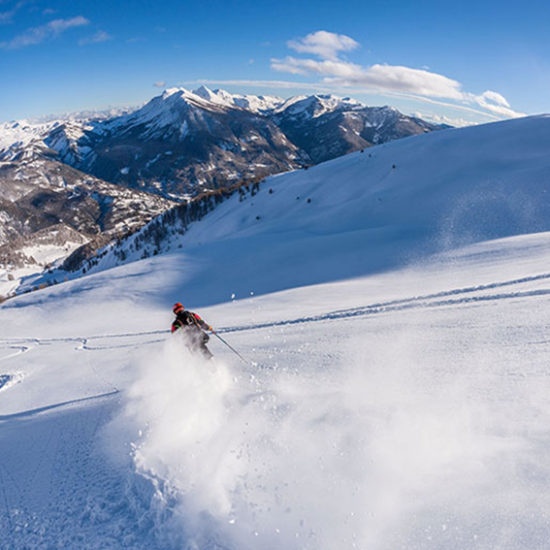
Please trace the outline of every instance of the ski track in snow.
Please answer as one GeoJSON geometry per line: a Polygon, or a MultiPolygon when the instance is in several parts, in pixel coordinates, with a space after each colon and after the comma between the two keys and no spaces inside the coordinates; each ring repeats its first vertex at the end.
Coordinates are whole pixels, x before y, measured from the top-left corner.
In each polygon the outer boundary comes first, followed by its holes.
{"type": "Polygon", "coordinates": [[[113,390],[113,391],[93,396],[76,399],[41,407],[16,413],[4,415],[0,415],[0,422],[5,422],[5,421],[22,419],[38,415],[39,414],[61,408],[65,408],[72,405],[82,404],[87,402],[104,399],[105,398],[111,397],[119,393],[119,390],[113,390]]]}
{"type": "MultiPolygon", "coordinates": [[[[413,309],[475,304],[481,302],[496,301],[544,296],[550,294],[550,288],[468,296],[475,293],[529,283],[550,280],[550,274],[546,273],[503,281],[441,291],[434,293],[397,299],[351,308],[333,311],[322,314],[247,325],[222,327],[216,331],[220,334],[256,330],[281,326],[338,320],[349,318],[382,314],[413,309]]],[[[110,345],[93,345],[89,343],[98,340],[133,338],[169,334],[170,330],[145,331],[103,334],[84,337],[50,338],[16,338],[0,339],[0,348],[18,349],[15,353],[0,358],[0,362],[30,351],[34,346],[47,345],[55,343],[79,343],[74,349],[84,351],[101,351],[136,347],[136,342],[123,343],[110,345]]],[[[156,344],[162,342],[163,338],[139,340],[139,346],[156,344]]]]}
{"type": "Polygon", "coordinates": [[[29,346],[28,346],[6,345],[8,346],[0,346],[0,353],[2,349],[13,349],[17,350],[17,351],[0,356],[0,361],[7,360],[23,353],[29,352],[28,351],[32,348],[29,346]]]}

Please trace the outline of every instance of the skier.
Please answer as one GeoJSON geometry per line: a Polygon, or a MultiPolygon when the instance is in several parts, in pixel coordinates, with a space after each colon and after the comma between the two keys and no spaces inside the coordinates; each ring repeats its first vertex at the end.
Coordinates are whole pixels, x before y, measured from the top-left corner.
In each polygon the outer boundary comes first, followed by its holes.
{"type": "Polygon", "coordinates": [[[205,345],[209,340],[209,335],[204,331],[213,331],[212,327],[203,321],[198,314],[184,309],[182,304],[178,302],[173,307],[173,312],[176,316],[171,327],[171,332],[174,333],[178,330],[183,336],[186,344],[192,352],[199,351],[205,358],[210,359],[213,355],[205,345]]]}

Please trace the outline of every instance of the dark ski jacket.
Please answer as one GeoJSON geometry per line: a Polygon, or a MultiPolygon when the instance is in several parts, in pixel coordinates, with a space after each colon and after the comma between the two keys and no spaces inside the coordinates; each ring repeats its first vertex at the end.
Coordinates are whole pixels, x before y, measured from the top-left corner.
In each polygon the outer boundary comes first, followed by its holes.
{"type": "Polygon", "coordinates": [[[173,333],[180,328],[192,327],[196,329],[206,331],[211,330],[211,327],[205,322],[201,319],[199,315],[190,311],[184,310],[176,315],[176,319],[172,322],[171,332],[173,333]]]}

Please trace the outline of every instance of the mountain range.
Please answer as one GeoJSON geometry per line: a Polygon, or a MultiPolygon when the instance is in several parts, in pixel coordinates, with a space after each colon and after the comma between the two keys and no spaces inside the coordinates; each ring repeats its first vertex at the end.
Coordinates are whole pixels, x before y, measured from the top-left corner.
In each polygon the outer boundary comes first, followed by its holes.
{"type": "Polygon", "coordinates": [[[237,95],[221,90],[212,91],[204,86],[192,92],[182,88],[169,89],[134,111],[83,114],[41,123],[15,122],[0,124],[0,219],[0,266],[7,269],[27,267],[35,271],[63,259],[76,248],[85,245],[90,252],[112,240],[131,233],[164,211],[205,192],[257,182],[269,175],[307,167],[361,149],[403,137],[429,132],[442,128],[416,118],[406,116],[391,107],[367,107],[352,99],[327,95],[297,96],[286,100],[270,96],[237,95]],[[32,250],[36,241],[41,243],[41,251],[32,250]]]}

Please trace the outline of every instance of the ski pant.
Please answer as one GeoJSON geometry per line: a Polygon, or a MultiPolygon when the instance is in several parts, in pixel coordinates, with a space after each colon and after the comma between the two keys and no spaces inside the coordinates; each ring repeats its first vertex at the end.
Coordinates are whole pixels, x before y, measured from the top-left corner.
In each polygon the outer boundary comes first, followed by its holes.
{"type": "Polygon", "coordinates": [[[180,330],[187,346],[192,352],[198,352],[209,359],[212,355],[206,346],[206,344],[209,340],[209,335],[197,327],[190,326],[188,327],[184,327],[180,330]]]}

